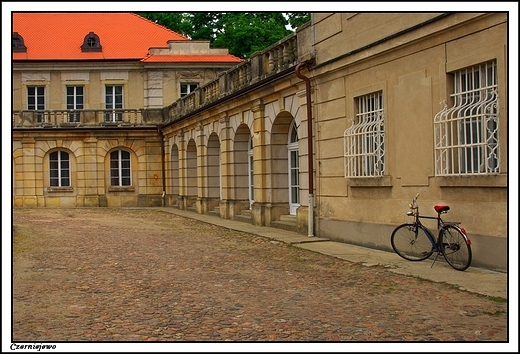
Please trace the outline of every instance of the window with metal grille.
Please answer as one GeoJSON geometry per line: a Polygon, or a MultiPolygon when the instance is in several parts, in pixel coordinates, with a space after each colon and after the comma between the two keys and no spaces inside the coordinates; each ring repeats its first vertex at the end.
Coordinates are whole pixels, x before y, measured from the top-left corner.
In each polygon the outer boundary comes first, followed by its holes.
{"type": "Polygon", "coordinates": [[[434,118],[435,146],[435,174],[439,176],[460,175],[475,175],[498,174],[500,162],[498,120],[499,122],[499,101],[497,89],[496,61],[485,62],[453,73],[454,88],[451,97],[453,104],[449,109],[445,102],[444,107],[434,118]]]}
{"type": "Polygon", "coordinates": [[[76,112],[71,112],[68,114],[69,122],[80,122],[80,113],[75,110],[82,110],[84,107],[84,90],[83,86],[66,86],[66,92],[67,110],[73,110],[76,112]]]}
{"type": "Polygon", "coordinates": [[[356,98],[357,112],[351,126],[344,131],[344,138],[345,177],[375,177],[384,175],[385,158],[384,143],[384,116],[382,91],[381,91],[356,98]]]}
{"type": "MultiPolygon", "coordinates": [[[[45,110],[45,86],[27,86],[27,106],[28,110],[42,111],[45,110]]],[[[38,123],[42,123],[44,120],[44,112],[36,112],[36,119],[38,123]]]]}
{"type": "Polygon", "coordinates": [[[69,153],[65,151],[55,151],[49,154],[49,162],[50,184],[51,187],[70,187],[70,166],[69,153]]]}
{"type": "Polygon", "coordinates": [[[195,90],[196,88],[197,90],[198,84],[196,83],[184,83],[180,85],[180,91],[181,97],[183,97],[189,94],[195,90]]]}
{"type": "Polygon", "coordinates": [[[130,153],[126,151],[122,150],[116,150],[110,153],[110,168],[111,186],[131,186],[131,168],[130,153]]]}

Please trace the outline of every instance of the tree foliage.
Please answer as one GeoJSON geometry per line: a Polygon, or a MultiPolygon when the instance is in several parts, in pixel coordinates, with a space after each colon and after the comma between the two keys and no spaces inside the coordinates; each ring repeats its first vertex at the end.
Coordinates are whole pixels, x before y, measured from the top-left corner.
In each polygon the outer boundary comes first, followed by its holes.
{"type": "Polygon", "coordinates": [[[193,40],[208,40],[212,48],[229,48],[229,53],[244,59],[250,57],[254,52],[262,50],[292,33],[293,29],[310,20],[310,13],[287,13],[261,12],[213,12],[181,13],[175,12],[163,13],[154,12],[150,13],[137,13],[146,18],[193,40]]]}

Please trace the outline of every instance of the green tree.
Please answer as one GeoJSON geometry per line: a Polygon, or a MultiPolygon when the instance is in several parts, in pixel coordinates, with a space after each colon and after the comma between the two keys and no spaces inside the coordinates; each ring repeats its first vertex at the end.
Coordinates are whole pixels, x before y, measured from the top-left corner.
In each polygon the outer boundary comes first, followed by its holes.
{"type": "Polygon", "coordinates": [[[212,48],[228,48],[230,54],[245,59],[255,52],[262,50],[280,40],[293,32],[290,28],[295,28],[308,21],[310,17],[309,13],[292,13],[256,12],[236,12],[208,13],[199,12],[195,13],[138,13],[142,16],[189,38],[195,40],[209,40],[212,48]]]}
{"type": "Polygon", "coordinates": [[[192,25],[190,14],[186,13],[172,12],[164,13],[154,12],[149,13],[139,13],[137,14],[149,20],[180,34],[187,37],[190,37],[192,25]]]}
{"type": "Polygon", "coordinates": [[[295,29],[307,22],[310,21],[310,13],[298,12],[296,13],[286,13],[290,26],[295,29]]]}

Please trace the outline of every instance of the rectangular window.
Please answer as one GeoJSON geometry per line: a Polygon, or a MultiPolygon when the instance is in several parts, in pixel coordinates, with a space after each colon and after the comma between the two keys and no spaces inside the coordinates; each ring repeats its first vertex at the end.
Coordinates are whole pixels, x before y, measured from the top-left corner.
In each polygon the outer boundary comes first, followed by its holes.
{"type": "Polygon", "coordinates": [[[181,97],[183,97],[189,94],[195,90],[198,86],[198,84],[196,83],[184,83],[180,85],[181,90],[181,97]]]}
{"type": "Polygon", "coordinates": [[[434,117],[435,137],[435,172],[437,176],[462,175],[499,174],[499,151],[498,110],[499,104],[497,88],[496,63],[493,61],[473,66],[453,73],[453,93],[451,97],[453,104],[449,109],[447,105],[434,117]]]}
{"type": "Polygon", "coordinates": [[[131,174],[130,153],[126,151],[122,150],[117,150],[110,153],[110,166],[111,186],[131,186],[131,174]]]}
{"type": "Polygon", "coordinates": [[[345,177],[375,177],[384,175],[385,158],[384,143],[384,116],[382,91],[355,98],[357,111],[352,126],[346,129],[344,133],[344,137],[345,177]]]}
{"type": "Polygon", "coordinates": [[[123,112],[121,111],[123,108],[123,85],[105,85],[105,96],[106,110],[112,110],[109,112],[105,112],[105,122],[121,122],[123,119],[123,112]]]}
{"type": "Polygon", "coordinates": [[[68,114],[69,122],[80,122],[80,112],[78,112],[75,110],[80,110],[84,109],[84,90],[83,86],[66,86],[66,94],[67,110],[72,110],[77,112],[71,112],[68,114]]]}
{"type": "MultiPolygon", "coordinates": [[[[45,110],[45,86],[27,86],[27,102],[28,104],[27,109],[30,110],[41,111],[45,110]]],[[[39,123],[45,122],[45,117],[44,112],[36,112],[36,121],[39,123]]]]}
{"type": "Polygon", "coordinates": [[[69,154],[64,151],[54,151],[49,156],[50,187],[70,187],[70,167],[69,154]]]}

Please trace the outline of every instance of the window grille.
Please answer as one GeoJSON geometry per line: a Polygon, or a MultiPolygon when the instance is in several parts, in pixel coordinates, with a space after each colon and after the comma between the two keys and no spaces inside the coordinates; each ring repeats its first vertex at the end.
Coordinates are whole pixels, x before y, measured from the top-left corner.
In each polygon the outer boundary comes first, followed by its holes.
{"type": "Polygon", "coordinates": [[[131,186],[131,168],[130,153],[126,151],[122,150],[117,150],[110,153],[110,166],[111,186],[131,186]]]}
{"type": "Polygon", "coordinates": [[[498,121],[499,103],[497,88],[496,63],[492,61],[464,69],[454,73],[454,93],[451,97],[454,105],[449,109],[444,101],[444,108],[434,117],[435,149],[435,174],[438,176],[498,174],[500,162],[498,121]]]}
{"type": "Polygon", "coordinates": [[[351,127],[347,128],[344,133],[345,177],[375,177],[384,175],[385,158],[384,153],[384,116],[382,91],[356,98],[357,108],[357,113],[351,127]]]}
{"type": "Polygon", "coordinates": [[[64,151],[55,151],[50,154],[49,159],[50,187],[70,187],[70,165],[69,154],[64,151]]]}

